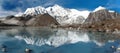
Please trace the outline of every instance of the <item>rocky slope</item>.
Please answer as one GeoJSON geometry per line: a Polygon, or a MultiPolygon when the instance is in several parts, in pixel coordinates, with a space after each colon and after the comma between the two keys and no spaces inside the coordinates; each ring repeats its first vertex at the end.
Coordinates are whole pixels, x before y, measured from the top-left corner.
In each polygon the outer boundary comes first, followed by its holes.
{"type": "Polygon", "coordinates": [[[27,26],[48,26],[59,25],[59,24],[53,17],[46,13],[47,14],[39,15],[38,15],[32,18],[28,21],[26,23],[27,26]]]}
{"type": "Polygon", "coordinates": [[[1,20],[0,21],[0,26],[18,26],[21,25],[17,23],[21,22],[16,18],[19,18],[12,15],[11,16],[7,16],[7,17],[1,20]]]}
{"type": "Polygon", "coordinates": [[[95,9],[95,11],[91,12],[88,17],[85,21],[85,23],[89,23],[89,24],[102,21],[109,19],[115,19],[119,17],[120,17],[120,14],[115,12],[112,12],[108,10],[103,7],[97,7],[99,8],[95,9]],[[102,8],[99,10],[97,9],[102,8]]]}
{"type": "Polygon", "coordinates": [[[4,20],[0,20],[0,26],[37,26],[35,27],[40,26],[50,26],[59,25],[59,24],[53,17],[46,13],[47,14],[42,14],[34,16],[28,15],[26,17],[26,15],[15,17],[17,16],[10,15],[12,16],[7,16],[4,20]]]}
{"type": "MultiPolygon", "coordinates": [[[[95,31],[108,32],[118,32],[120,29],[120,20],[119,22],[120,18],[120,14],[113,11],[110,11],[104,8],[103,8],[99,10],[96,10],[90,13],[88,17],[82,27],[86,29],[94,30],[95,31]]],[[[100,8],[101,8],[101,7],[100,6],[100,8]]]]}

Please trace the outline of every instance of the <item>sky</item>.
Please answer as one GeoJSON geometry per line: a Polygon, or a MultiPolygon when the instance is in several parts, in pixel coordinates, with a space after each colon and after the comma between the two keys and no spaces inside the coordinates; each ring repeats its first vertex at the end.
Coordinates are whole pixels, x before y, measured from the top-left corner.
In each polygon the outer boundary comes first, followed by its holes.
{"type": "Polygon", "coordinates": [[[57,4],[66,8],[72,8],[80,10],[87,10],[91,11],[98,7],[98,6],[102,6],[108,8],[106,9],[113,10],[119,12],[120,12],[120,5],[119,7],[120,3],[120,0],[0,0],[0,16],[4,16],[14,14],[16,14],[20,12],[24,12],[27,8],[33,7],[40,6],[46,7],[55,5],[56,4],[57,4]]]}

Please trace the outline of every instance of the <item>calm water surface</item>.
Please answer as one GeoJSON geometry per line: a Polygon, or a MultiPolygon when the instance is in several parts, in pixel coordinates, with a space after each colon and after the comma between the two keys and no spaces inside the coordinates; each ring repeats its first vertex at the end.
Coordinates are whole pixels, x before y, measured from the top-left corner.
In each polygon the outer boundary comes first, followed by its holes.
{"type": "Polygon", "coordinates": [[[41,28],[13,28],[9,29],[0,29],[0,53],[21,53],[25,53],[25,49],[27,49],[27,48],[33,51],[30,52],[33,53],[118,53],[120,52],[116,50],[120,45],[119,46],[120,42],[120,37],[115,35],[102,33],[98,32],[89,32],[79,31],[71,30],[57,29],[41,28]],[[6,51],[4,52],[3,49],[4,47],[6,51]],[[116,48],[112,48],[113,45],[116,48]]]}

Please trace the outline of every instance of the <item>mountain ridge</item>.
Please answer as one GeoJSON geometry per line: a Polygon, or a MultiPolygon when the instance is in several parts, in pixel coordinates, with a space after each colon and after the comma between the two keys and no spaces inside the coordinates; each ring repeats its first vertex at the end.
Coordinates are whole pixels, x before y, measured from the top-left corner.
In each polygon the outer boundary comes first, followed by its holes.
{"type": "MultiPolygon", "coordinates": [[[[72,18],[73,19],[77,17],[81,17],[81,21],[80,19],[81,22],[77,24],[82,24],[89,14],[89,11],[79,11],[75,9],[62,8],[64,7],[57,5],[53,5],[55,6],[45,8],[40,6],[32,8],[28,8],[24,13],[26,15],[35,15],[47,13],[51,15],[53,17],[62,25],[70,24],[72,23],[73,25],[74,23],[71,22],[73,21],[72,18]],[[71,21],[66,22],[68,21],[66,20],[70,20],[71,19],[71,21]]],[[[78,22],[80,21],[76,21],[76,23],[78,22]]],[[[76,20],[77,20],[77,19],[76,18],[76,20]]]]}

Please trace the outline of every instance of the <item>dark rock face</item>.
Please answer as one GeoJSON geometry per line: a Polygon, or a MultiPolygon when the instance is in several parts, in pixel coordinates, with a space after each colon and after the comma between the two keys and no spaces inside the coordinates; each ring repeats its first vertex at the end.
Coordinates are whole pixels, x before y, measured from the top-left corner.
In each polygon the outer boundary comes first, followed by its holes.
{"type": "Polygon", "coordinates": [[[98,10],[100,11],[90,13],[88,17],[85,21],[85,23],[89,23],[89,24],[97,22],[99,22],[110,19],[114,19],[120,17],[120,14],[119,14],[115,12],[108,12],[110,11],[103,9],[105,10],[98,10]]]}
{"type": "Polygon", "coordinates": [[[13,17],[16,19],[20,21],[27,21],[33,17],[34,16],[29,15],[25,16],[24,15],[19,17],[13,17]]]}
{"type": "Polygon", "coordinates": [[[10,24],[0,23],[0,26],[5,27],[16,26],[20,26],[15,24],[10,24]]]}
{"type": "Polygon", "coordinates": [[[55,25],[59,25],[59,24],[53,17],[46,13],[47,14],[39,15],[38,15],[32,18],[28,21],[26,23],[27,26],[48,26],[55,25]]]}
{"type": "Polygon", "coordinates": [[[7,16],[6,19],[11,19],[15,17],[14,15],[9,15],[11,16],[7,16]]]}

